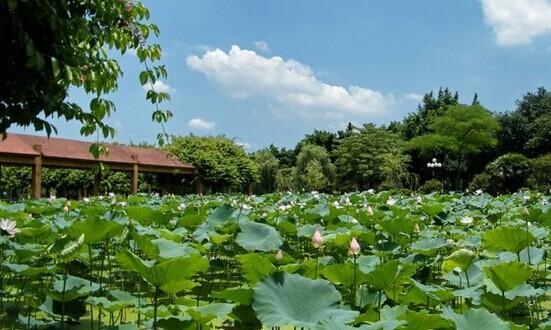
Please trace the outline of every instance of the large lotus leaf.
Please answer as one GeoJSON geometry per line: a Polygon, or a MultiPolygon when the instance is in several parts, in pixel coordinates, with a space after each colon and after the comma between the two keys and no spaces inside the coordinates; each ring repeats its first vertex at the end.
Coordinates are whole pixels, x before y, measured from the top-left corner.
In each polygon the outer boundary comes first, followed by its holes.
{"type": "Polygon", "coordinates": [[[405,318],[407,322],[407,330],[421,330],[432,329],[449,328],[452,326],[452,322],[443,318],[441,315],[434,314],[430,314],[426,311],[419,312],[408,310],[406,313],[405,318]]]}
{"type": "Polygon", "coordinates": [[[543,260],[545,254],[545,250],[541,248],[533,247],[523,249],[518,255],[510,252],[503,252],[498,255],[500,260],[505,261],[503,262],[518,260],[520,256],[520,261],[523,263],[534,265],[534,266],[540,264],[543,260]]]}
{"type": "Polygon", "coordinates": [[[357,316],[358,312],[339,309],[341,299],[341,295],[330,282],[321,279],[313,280],[294,274],[278,273],[258,283],[254,290],[253,308],[260,321],[267,326],[289,326],[313,328],[320,322],[326,319],[332,319],[338,324],[344,324],[349,322],[357,316]]]}
{"type": "Polygon", "coordinates": [[[490,312],[483,308],[477,309],[470,308],[463,314],[456,314],[451,308],[445,307],[442,316],[454,322],[457,330],[489,329],[496,330],[509,330],[510,328],[509,324],[490,312]]]}
{"type": "Polygon", "coordinates": [[[63,301],[67,302],[75,299],[81,297],[88,295],[96,291],[100,288],[99,284],[90,281],[82,278],[70,275],[67,275],[66,279],[61,275],[57,275],[53,283],[53,287],[49,294],[50,297],[54,300],[62,302],[63,301]]]}
{"type": "Polygon", "coordinates": [[[236,223],[237,219],[233,215],[236,210],[228,205],[224,205],[216,208],[209,214],[205,222],[208,226],[214,228],[218,228],[223,226],[229,223],[236,223]]]}
{"type": "Polygon", "coordinates": [[[415,252],[429,256],[432,256],[436,254],[437,250],[441,248],[446,246],[446,240],[443,238],[426,238],[414,242],[411,246],[412,250],[415,252]]]}
{"type": "Polygon", "coordinates": [[[363,255],[359,257],[358,257],[356,261],[359,267],[359,269],[362,273],[366,274],[372,271],[381,263],[381,259],[379,257],[371,255],[363,255]]]}
{"type": "MultiPolygon", "coordinates": [[[[321,272],[322,276],[331,282],[336,285],[342,285],[350,287],[354,284],[354,265],[350,263],[345,264],[334,264],[323,267],[323,269],[321,272]]],[[[365,275],[358,270],[358,266],[356,266],[356,285],[362,284],[365,280],[365,275]]]]}
{"type": "Polygon", "coordinates": [[[109,312],[116,312],[132,305],[132,302],[118,301],[111,301],[104,297],[100,297],[90,296],[85,301],[86,303],[96,307],[100,307],[105,310],[109,312]]]}
{"type": "Polygon", "coordinates": [[[122,250],[116,257],[117,261],[125,270],[135,272],[141,275],[143,278],[154,286],[163,289],[163,286],[174,289],[171,283],[175,282],[179,283],[190,278],[200,272],[205,271],[208,267],[208,262],[205,258],[196,255],[194,256],[173,258],[154,265],[146,262],[128,250],[122,250]]]}
{"type": "Polygon", "coordinates": [[[224,300],[231,301],[237,303],[241,305],[251,305],[253,297],[253,290],[244,288],[229,288],[222,291],[218,292],[211,293],[211,297],[224,300]]]}
{"type": "Polygon", "coordinates": [[[470,266],[475,258],[475,254],[471,250],[465,249],[461,249],[454,252],[449,256],[445,258],[444,262],[442,264],[442,271],[446,273],[451,271],[457,267],[463,271],[463,272],[467,270],[470,266]]]}
{"type": "Polygon", "coordinates": [[[518,253],[528,246],[529,242],[536,240],[533,235],[522,228],[518,227],[498,227],[486,232],[481,235],[483,247],[488,250],[494,252],[505,251],[509,251],[514,253],[518,253]]]}
{"type": "Polygon", "coordinates": [[[274,265],[271,263],[267,257],[257,253],[250,253],[237,256],[236,259],[240,262],[243,276],[248,282],[250,284],[256,284],[260,280],[265,277],[276,269],[274,265]]]}
{"type": "Polygon", "coordinates": [[[415,272],[415,265],[411,264],[401,264],[396,260],[392,260],[382,264],[378,265],[374,270],[366,275],[366,281],[373,286],[376,290],[384,290],[389,289],[395,286],[401,282],[410,278],[415,272]]]}
{"type": "Polygon", "coordinates": [[[158,209],[146,206],[129,206],[125,209],[129,218],[135,220],[144,225],[148,225],[153,223],[160,224],[164,224],[168,223],[170,219],[170,215],[164,213],[158,209]]]}
{"type": "Polygon", "coordinates": [[[221,322],[225,321],[228,317],[228,315],[232,310],[235,305],[227,303],[210,303],[210,304],[203,306],[187,310],[186,312],[196,321],[202,324],[206,324],[214,319],[216,319],[221,322]]]}
{"type": "Polygon", "coordinates": [[[67,228],[67,232],[74,238],[78,238],[81,234],[85,234],[84,244],[91,244],[102,241],[108,238],[118,235],[123,230],[124,226],[114,221],[110,221],[94,217],[90,217],[84,221],[74,222],[71,226],[67,228]]]}
{"type": "Polygon", "coordinates": [[[443,211],[445,207],[445,205],[441,203],[428,203],[421,206],[421,210],[425,213],[431,218],[437,215],[443,211]]]}
{"type": "Polygon", "coordinates": [[[494,265],[484,268],[484,270],[488,277],[489,277],[499,290],[505,292],[513,289],[521,284],[525,283],[530,276],[532,272],[530,268],[526,265],[516,261],[512,261],[507,263],[502,263],[494,265]]]}
{"type": "Polygon", "coordinates": [[[197,250],[191,247],[187,244],[178,243],[173,241],[162,238],[158,239],[150,241],[158,247],[159,253],[159,257],[163,259],[168,259],[178,257],[182,257],[192,255],[198,255],[199,253],[197,250]]]}
{"type": "Polygon", "coordinates": [[[269,225],[247,221],[248,222],[241,222],[240,225],[241,232],[236,236],[236,243],[247,251],[261,251],[265,252],[277,250],[283,243],[283,241],[278,231],[269,225]]]}

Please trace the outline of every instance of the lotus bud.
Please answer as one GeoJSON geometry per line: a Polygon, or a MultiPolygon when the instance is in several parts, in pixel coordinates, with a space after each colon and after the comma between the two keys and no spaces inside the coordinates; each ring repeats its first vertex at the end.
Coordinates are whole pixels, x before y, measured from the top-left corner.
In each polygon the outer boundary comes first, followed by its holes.
{"type": "Polygon", "coordinates": [[[284,256],[282,250],[280,249],[275,255],[275,259],[278,261],[281,261],[282,260],[284,256]]]}
{"type": "Polygon", "coordinates": [[[69,207],[67,205],[65,206],[64,206],[63,210],[66,214],[69,210],[69,207]]]}
{"type": "Polygon", "coordinates": [[[361,249],[361,248],[355,237],[353,237],[349,245],[349,252],[348,250],[349,255],[354,256],[356,256],[360,253],[361,249]]]}
{"type": "Polygon", "coordinates": [[[415,223],[414,230],[415,233],[419,233],[420,232],[420,228],[419,223],[415,223]]]}
{"type": "Polygon", "coordinates": [[[350,221],[354,224],[358,224],[358,220],[354,218],[350,221]]]}
{"type": "Polygon", "coordinates": [[[319,230],[316,230],[312,236],[312,244],[315,248],[320,249],[323,244],[323,238],[319,230]]]}
{"type": "Polygon", "coordinates": [[[522,213],[524,216],[528,216],[529,215],[529,211],[527,207],[523,207],[522,209],[522,213]]]}
{"type": "Polygon", "coordinates": [[[186,209],[186,204],[182,202],[182,203],[179,204],[178,209],[178,210],[182,211],[186,209]]]}
{"type": "Polygon", "coordinates": [[[454,246],[455,242],[453,239],[448,239],[447,238],[446,243],[447,248],[452,248],[454,246]]]}

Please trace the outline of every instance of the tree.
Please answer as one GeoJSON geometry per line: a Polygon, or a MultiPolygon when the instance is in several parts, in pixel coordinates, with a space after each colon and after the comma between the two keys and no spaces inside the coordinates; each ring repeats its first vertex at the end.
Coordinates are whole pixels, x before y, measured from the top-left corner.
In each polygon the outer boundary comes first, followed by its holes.
{"type": "Polygon", "coordinates": [[[171,143],[167,146],[167,150],[178,157],[181,160],[192,164],[197,168],[199,177],[206,187],[216,192],[229,191],[243,191],[247,185],[257,181],[259,177],[259,172],[258,167],[241,146],[237,145],[235,141],[222,136],[207,136],[203,137],[192,135],[186,136],[172,136],[171,143]]]}
{"type": "Polygon", "coordinates": [[[330,153],[336,148],[337,142],[337,134],[328,131],[320,130],[315,129],[314,132],[310,134],[306,134],[304,138],[300,141],[298,143],[295,149],[296,154],[298,155],[304,145],[315,145],[320,146],[325,148],[328,153],[330,153]]]}
{"type": "Polygon", "coordinates": [[[304,145],[297,157],[295,182],[298,189],[311,191],[316,190],[330,191],[335,181],[335,167],[332,163],[328,153],[324,147],[312,145],[304,145]]]}
{"type": "Polygon", "coordinates": [[[551,92],[541,86],[536,92],[530,92],[524,95],[523,98],[517,101],[517,107],[513,112],[505,113],[499,116],[502,127],[499,137],[500,143],[499,149],[501,153],[518,152],[534,157],[551,152],[551,92]]]}
{"type": "Polygon", "coordinates": [[[276,179],[277,173],[280,167],[279,161],[273,154],[270,150],[266,149],[265,150],[261,150],[254,153],[254,160],[257,165],[259,169],[259,180],[255,187],[255,192],[261,193],[265,193],[274,192],[276,189],[276,179]]]}
{"type": "Polygon", "coordinates": [[[401,127],[402,135],[405,140],[408,140],[414,137],[426,134],[429,132],[429,126],[434,120],[436,118],[443,115],[449,107],[454,106],[459,104],[459,100],[458,93],[453,94],[448,88],[444,89],[440,88],[437,97],[435,98],[432,91],[424,95],[423,99],[416,112],[408,114],[404,119],[401,127]]]}
{"type": "MultiPolygon", "coordinates": [[[[115,109],[115,104],[102,96],[116,90],[118,79],[122,72],[116,60],[111,57],[116,51],[123,54],[130,49],[136,50],[138,58],[144,63],[145,69],[140,75],[140,80],[143,85],[153,86],[157,79],[166,78],[167,72],[163,66],[149,67],[147,62],[159,60],[161,56],[160,45],[145,43],[151,34],[159,35],[158,27],[148,23],[149,12],[140,2],[127,0],[84,0],[80,1],[36,0],[21,1],[7,0],[0,2],[0,60],[5,65],[0,72],[0,134],[5,133],[12,125],[33,126],[35,130],[45,130],[49,134],[57,129],[47,121],[54,116],[81,122],[81,135],[91,135],[97,131],[106,137],[115,135],[115,130],[104,121],[115,109]],[[89,112],[75,103],[66,101],[69,88],[76,87],[96,96],[91,100],[89,112]]],[[[169,98],[168,94],[154,91],[152,87],[147,93],[147,99],[157,106],[152,118],[161,124],[171,116],[171,112],[158,109],[158,103],[169,98]]],[[[98,156],[100,150],[96,147],[92,151],[98,156]]],[[[160,142],[164,141],[163,135],[159,135],[160,142]]]]}
{"type": "Polygon", "coordinates": [[[382,127],[378,127],[373,124],[366,124],[361,128],[357,129],[354,133],[340,140],[337,148],[335,154],[336,159],[335,163],[338,169],[338,186],[341,191],[364,189],[378,187],[384,180],[392,184],[397,182],[402,175],[396,175],[395,169],[398,169],[401,173],[406,166],[408,158],[401,155],[401,150],[403,142],[398,135],[388,131],[382,127]],[[392,159],[393,165],[388,164],[389,159],[392,159]]]}
{"type": "Polygon", "coordinates": [[[460,105],[449,108],[443,116],[436,118],[429,128],[432,133],[414,138],[407,143],[410,149],[420,150],[422,154],[429,156],[437,152],[443,152],[447,154],[447,157],[455,161],[456,187],[461,189],[463,186],[462,175],[466,167],[466,163],[467,156],[479,153],[485,149],[493,147],[498,143],[495,137],[500,127],[498,122],[494,116],[480,105],[465,106],[467,105],[460,105]]]}

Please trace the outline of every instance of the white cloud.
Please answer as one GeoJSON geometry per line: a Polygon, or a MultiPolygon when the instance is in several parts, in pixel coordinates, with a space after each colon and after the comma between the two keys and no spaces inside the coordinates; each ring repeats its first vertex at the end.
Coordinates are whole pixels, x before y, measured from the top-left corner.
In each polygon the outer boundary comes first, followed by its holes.
{"type": "Polygon", "coordinates": [[[218,49],[206,52],[202,57],[192,55],[187,58],[188,67],[204,74],[234,98],[248,98],[258,96],[268,97],[270,103],[273,99],[283,107],[298,110],[309,115],[316,115],[324,117],[339,117],[345,114],[368,115],[384,113],[394,101],[392,95],[386,96],[377,91],[357,86],[345,87],[329,84],[319,80],[315,75],[310,67],[294,60],[285,60],[280,57],[264,57],[250,50],[241,49],[234,44],[228,53],[218,49]]]}
{"type": "Polygon", "coordinates": [[[165,83],[160,80],[157,80],[153,85],[153,87],[149,82],[144,85],[143,86],[144,90],[149,90],[153,88],[154,91],[158,93],[161,92],[166,93],[170,93],[175,92],[175,89],[173,88],[169,85],[165,83]]]}
{"type": "Polygon", "coordinates": [[[237,145],[242,147],[246,150],[249,150],[251,148],[251,144],[247,142],[241,142],[237,141],[236,143],[237,145]]]}
{"type": "Polygon", "coordinates": [[[404,99],[405,98],[409,100],[416,101],[418,102],[422,100],[424,96],[420,94],[411,92],[413,93],[408,93],[404,95],[404,99]]]}
{"type": "Polygon", "coordinates": [[[502,46],[516,46],[530,44],[536,37],[547,34],[551,34],[551,2],[548,0],[481,0],[485,22],[492,27],[496,36],[498,44],[502,46]]]}
{"type": "Polygon", "coordinates": [[[193,118],[188,122],[187,126],[192,129],[203,130],[210,130],[215,128],[216,127],[216,123],[212,121],[208,121],[200,118],[193,118]]]}
{"type": "Polygon", "coordinates": [[[262,40],[259,40],[254,42],[254,46],[260,51],[265,52],[269,52],[270,50],[270,48],[267,42],[262,40]]]}

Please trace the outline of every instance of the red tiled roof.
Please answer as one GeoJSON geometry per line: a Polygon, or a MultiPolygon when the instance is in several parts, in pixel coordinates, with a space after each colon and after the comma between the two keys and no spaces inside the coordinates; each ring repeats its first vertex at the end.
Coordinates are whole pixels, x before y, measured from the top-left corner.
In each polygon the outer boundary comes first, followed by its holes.
{"type": "MultiPolygon", "coordinates": [[[[31,156],[38,156],[39,154],[34,148],[35,145],[40,145],[43,158],[53,158],[74,161],[97,162],[88,150],[93,143],[84,141],[29,135],[8,133],[6,140],[0,140],[0,153],[13,154],[31,156]]],[[[180,161],[163,150],[150,148],[131,147],[122,145],[110,144],[105,144],[109,150],[108,156],[101,155],[100,160],[108,164],[112,163],[132,165],[136,163],[147,166],[171,169],[176,169],[193,170],[194,166],[180,161]]]]}

